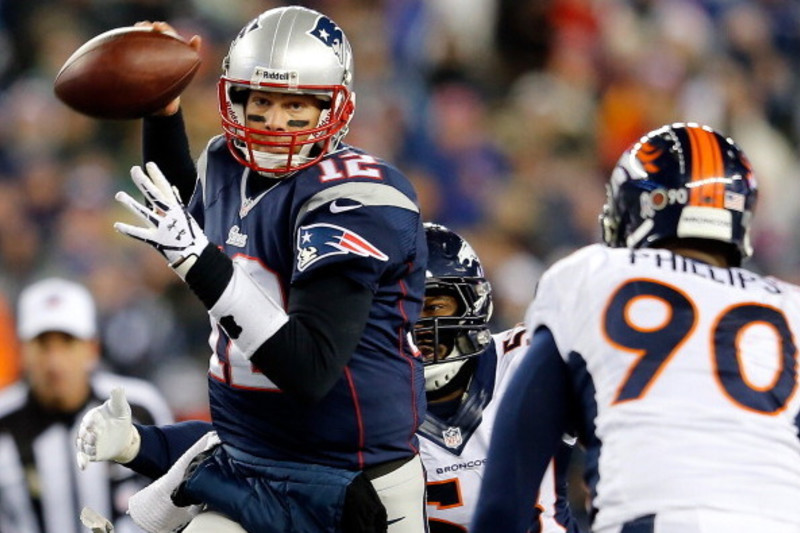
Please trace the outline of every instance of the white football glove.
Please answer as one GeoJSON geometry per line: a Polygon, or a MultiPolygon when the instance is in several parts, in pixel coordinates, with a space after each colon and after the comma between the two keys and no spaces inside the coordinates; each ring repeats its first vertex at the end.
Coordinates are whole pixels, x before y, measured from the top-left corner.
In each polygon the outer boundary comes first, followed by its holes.
{"type": "Polygon", "coordinates": [[[110,398],[101,405],[92,409],[84,415],[80,425],[76,442],[78,464],[82,471],[91,462],[111,460],[120,463],[127,463],[134,459],[140,450],[140,436],[132,423],[130,406],[127,402],[123,388],[116,388],[112,390],[110,398]]]}
{"type": "Polygon", "coordinates": [[[109,520],[88,506],[84,506],[80,514],[80,520],[84,526],[90,529],[91,533],[114,533],[114,526],[109,520]]]}
{"type": "Polygon", "coordinates": [[[114,196],[120,203],[146,223],[147,227],[142,227],[116,222],[113,228],[124,234],[149,244],[165,256],[170,265],[183,278],[208,244],[208,239],[193,217],[187,212],[177,192],[170,184],[155,163],[150,162],[146,164],[147,174],[138,166],[131,167],[132,180],[145,197],[149,206],[143,205],[121,190],[114,196]]]}

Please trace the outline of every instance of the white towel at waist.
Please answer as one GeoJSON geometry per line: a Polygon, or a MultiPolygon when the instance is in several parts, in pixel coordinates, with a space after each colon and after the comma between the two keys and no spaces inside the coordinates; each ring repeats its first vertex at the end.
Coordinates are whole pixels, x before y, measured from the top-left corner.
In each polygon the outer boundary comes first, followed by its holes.
{"type": "Polygon", "coordinates": [[[185,525],[201,511],[201,505],[193,505],[186,507],[178,507],[173,504],[171,495],[183,479],[187,467],[196,456],[214,446],[220,442],[215,431],[211,431],[203,436],[185,452],[165,474],[132,496],[129,500],[129,506],[128,513],[136,524],[149,533],[169,533],[185,525]]]}

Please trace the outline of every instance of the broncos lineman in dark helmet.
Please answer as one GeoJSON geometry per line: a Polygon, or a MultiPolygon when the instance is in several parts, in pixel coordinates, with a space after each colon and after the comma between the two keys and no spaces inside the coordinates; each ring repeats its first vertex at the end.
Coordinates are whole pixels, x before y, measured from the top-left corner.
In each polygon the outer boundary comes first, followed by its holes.
{"type": "Polygon", "coordinates": [[[480,260],[470,245],[457,234],[443,226],[426,222],[425,229],[429,254],[425,285],[426,305],[437,308],[429,314],[423,313],[415,328],[415,339],[424,357],[425,367],[426,390],[429,400],[439,398],[465,386],[475,366],[469,360],[480,355],[492,340],[488,325],[493,309],[491,286],[485,277],[480,260]],[[438,314],[445,310],[448,314],[438,314]]]}
{"type": "MultiPolygon", "coordinates": [[[[502,394],[528,347],[529,335],[522,325],[492,335],[488,324],[493,307],[491,286],[485,275],[480,259],[467,241],[443,225],[424,223],[428,252],[423,310],[414,330],[415,339],[424,359],[425,386],[428,407],[425,419],[419,430],[421,456],[427,472],[427,510],[430,533],[466,531],[475,508],[485,465],[487,449],[502,394]]],[[[529,530],[534,533],[576,532],[566,501],[566,473],[571,448],[565,443],[546,480],[542,483],[537,502],[531,497],[530,508],[537,511],[529,530]]]]}
{"type": "Polygon", "coordinates": [[[529,494],[538,488],[555,446],[565,431],[575,431],[585,452],[584,479],[587,485],[592,531],[677,533],[715,531],[730,533],[799,531],[800,463],[798,376],[796,340],[800,325],[800,303],[796,286],[739,266],[753,253],[749,237],[758,195],[758,184],[744,151],[730,138],[711,127],[693,123],[670,123],[646,133],[623,152],[609,179],[606,202],[600,218],[604,243],[586,246],[555,262],[541,277],[524,321],[531,333],[531,348],[505,393],[489,450],[480,499],[470,532],[523,531],[528,524],[529,494]]]}

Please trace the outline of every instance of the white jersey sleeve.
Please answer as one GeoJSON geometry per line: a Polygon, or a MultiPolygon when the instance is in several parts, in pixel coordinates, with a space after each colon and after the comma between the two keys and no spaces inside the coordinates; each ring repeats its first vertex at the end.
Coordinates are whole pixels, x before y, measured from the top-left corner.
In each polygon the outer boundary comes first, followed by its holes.
{"type": "Polygon", "coordinates": [[[800,524],[800,459],[798,373],[795,335],[800,329],[800,291],[794,286],[738,268],[718,268],[658,249],[626,250],[594,245],[581,250],[556,264],[543,276],[525,319],[530,331],[542,326],[549,328],[572,375],[583,417],[581,432],[591,460],[587,477],[594,484],[595,529],[614,526],[644,515],[678,509],[715,509],[732,512],[760,514],[800,524]]]}
{"type": "MultiPolygon", "coordinates": [[[[492,431],[500,399],[506,388],[530,342],[530,337],[526,329],[521,325],[493,336],[494,350],[489,350],[480,357],[496,357],[494,384],[490,401],[476,415],[477,424],[472,429],[468,424],[436,425],[444,434],[441,438],[434,438],[424,431],[420,431],[420,453],[427,472],[428,486],[428,504],[427,511],[432,533],[467,532],[476,506],[492,431]]],[[[555,515],[558,483],[555,477],[554,462],[550,463],[541,486],[539,501],[530,503],[540,509],[539,521],[542,533],[564,533],[565,528],[558,523],[555,515]]],[[[466,409],[478,410],[477,403],[468,403],[466,409]]],[[[458,420],[470,420],[461,412],[458,420]]]]}

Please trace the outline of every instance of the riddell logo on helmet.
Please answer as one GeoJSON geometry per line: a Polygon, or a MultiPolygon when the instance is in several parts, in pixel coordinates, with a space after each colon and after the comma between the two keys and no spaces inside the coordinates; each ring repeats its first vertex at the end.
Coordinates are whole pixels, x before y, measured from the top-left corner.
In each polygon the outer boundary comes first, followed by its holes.
{"type": "Polygon", "coordinates": [[[290,71],[266,69],[257,67],[254,70],[252,82],[256,83],[271,82],[286,83],[291,86],[298,86],[299,74],[297,71],[290,71]]]}

